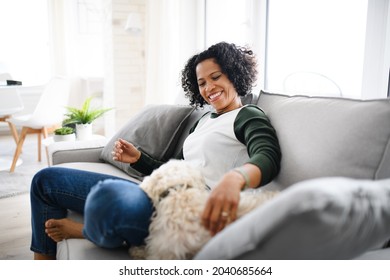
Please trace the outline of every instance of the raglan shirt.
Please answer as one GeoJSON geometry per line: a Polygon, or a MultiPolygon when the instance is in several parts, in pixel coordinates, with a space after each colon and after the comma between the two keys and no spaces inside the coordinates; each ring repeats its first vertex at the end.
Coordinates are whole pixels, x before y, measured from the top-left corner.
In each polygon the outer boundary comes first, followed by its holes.
{"type": "MultiPolygon", "coordinates": [[[[234,168],[242,165],[246,163],[250,163],[258,166],[262,173],[262,179],[260,185],[264,185],[271,181],[279,172],[281,155],[278,139],[275,131],[265,113],[258,107],[254,105],[248,105],[222,114],[208,112],[194,126],[191,130],[183,145],[182,158],[194,166],[201,169],[207,185],[212,189],[225,173],[234,168]]],[[[152,158],[142,151],[140,159],[131,166],[147,176],[163,163],[152,158]]]]}

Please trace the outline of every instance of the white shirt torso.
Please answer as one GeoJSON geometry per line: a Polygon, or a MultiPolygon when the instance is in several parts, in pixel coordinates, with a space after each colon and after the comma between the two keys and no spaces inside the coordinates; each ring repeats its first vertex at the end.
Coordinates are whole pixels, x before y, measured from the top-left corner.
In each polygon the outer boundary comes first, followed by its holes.
{"type": "Polygon", "coordinates": [[[239,108],[223,114],[213,119],[210,114],[205,115],[199,122],[194,132],[189,135],[185,141],[183,147],[183,156],[186,161],[196,167],[201,169],[207,185],[211,188],[215,186],[224,174],[235,167],[243,165],[249,158],[247,151],[247,147],[238,140],[234,132],[234,123],[238,113],[243,108],[239,108]]]}

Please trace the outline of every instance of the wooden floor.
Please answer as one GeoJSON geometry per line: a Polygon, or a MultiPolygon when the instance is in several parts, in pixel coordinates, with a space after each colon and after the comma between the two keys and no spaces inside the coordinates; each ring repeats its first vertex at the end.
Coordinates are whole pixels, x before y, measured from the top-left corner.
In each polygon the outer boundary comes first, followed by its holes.
{"type": "Polygon", "coordinates": [[[19,260],[32,260],[33,255],[29,248],[30,246],[31,235],[30,220],[30,207],[29,194],[23,194],[12,197],[0,199],[0,259],[19,260]]]}
{"type": "MultiPolygon", "coordinates": [[[[30,250],[31,231],[30,214],[30,206],[29,193],[18,195],[11,197],[0,199],[0,260],[8,259],[9,260],[32,260],[33,254],[30,250]]],[[[9,145],[14,140],[8,135],[0,135],[0,146],[9,145]]],[[[26,142],[31,141],[37,141],[32,137],[27,137],[26,142]]]]}

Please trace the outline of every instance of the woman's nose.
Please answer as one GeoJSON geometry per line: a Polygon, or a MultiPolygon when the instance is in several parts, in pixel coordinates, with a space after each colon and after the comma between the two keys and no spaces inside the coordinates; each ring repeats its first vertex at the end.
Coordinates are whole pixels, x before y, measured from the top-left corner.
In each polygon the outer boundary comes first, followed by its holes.
{"type": "Polygon", "coordinates": [[[215,87],[216,86],[212,83],[207,83],[206,90],[207,92],[211,92],[215,87]]]}

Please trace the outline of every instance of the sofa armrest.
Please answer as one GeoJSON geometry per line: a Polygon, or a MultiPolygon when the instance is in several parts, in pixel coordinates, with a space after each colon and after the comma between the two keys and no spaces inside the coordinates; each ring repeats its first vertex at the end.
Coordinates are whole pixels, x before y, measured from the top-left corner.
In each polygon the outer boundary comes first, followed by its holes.
{"type": "Polygon", "coordinates": [[[103,149],[107,142],[107,139],[102,136],[90,140],[82,141],[56,142],[54,142],[47,144],[49,159],[49,165],[55,165],[70,162],[101,162],[100,155],[103,149]]]}
{"type": "Polygon", "coordinates": [[[76,149],[64,150],[58,150],[52,153],[51,156],[51,165],[56,165],[64,163],[75,162],[103,162],[99,159],[100,157],[101,152],[103,149],[103,147],[97,147],[93,148],[76,149]]]}

